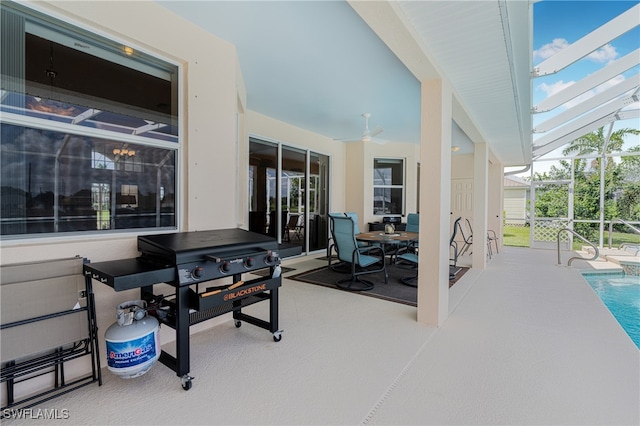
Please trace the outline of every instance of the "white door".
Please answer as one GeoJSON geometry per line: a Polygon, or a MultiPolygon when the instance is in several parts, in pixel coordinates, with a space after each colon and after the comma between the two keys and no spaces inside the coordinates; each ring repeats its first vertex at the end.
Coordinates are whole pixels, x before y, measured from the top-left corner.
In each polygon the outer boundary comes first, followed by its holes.
{"type": "MultiPolygon", "coordinates": [[[[454,221],[459,217],[463,217],[462,223],[466,217],[471,221],[473,213],[473,180],[469,178],[465,179],[452,179],[451,184],[451,213],[450,222],[451,232],[454,221]]],[[[458,233],[456,239],[461,241],[461,237],[458,233]]]]}

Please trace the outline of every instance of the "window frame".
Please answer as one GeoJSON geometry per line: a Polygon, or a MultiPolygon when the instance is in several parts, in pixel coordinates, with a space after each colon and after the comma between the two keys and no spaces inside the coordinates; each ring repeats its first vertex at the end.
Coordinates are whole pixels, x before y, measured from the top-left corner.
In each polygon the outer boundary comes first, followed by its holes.
{"type": "Polygon", "coordinates": [[[372,187],[372,212],[374,216],[384,216],[401,217],[405,215],[406,185],[406,159],[401,157],[373,157],[373,163],[372,174],[373,178],[372,187]],[[401,199],[399,212],[395,213],[378,213],[375,203],[376,203],[375,198],[376,189],[401,189],[401,199]],[[401,173],[402,179],[402,184],[393,184],[393,183],[384,185],[376,184],[376,173],[378,162],[382,163],[385,162],[400,162],[402,169],[401,173]]]}
{"type": "MultiPolygon", "coordinates": [[[[50,31],[66,36],[77,33],[78,39],[90,35],[96,43],[103,41],[108,48],[110,44],[129,46],[147,58],[172,68],[167,73],[175,72],[175,76],[169,79],[175,100],[172,122],[178,134],[165,140],[89,127],[4,111],[0,115],[0,124],[18,126],[28,129],[57,133],[79,137],[94,138],[100,141],[106,141],[171,151],[173,155],[173,225],[162,226],[85,230],[79,230],[9,234],[0,234],[0,239],[3,243],[23,240],[68,238],[89,235],[93,238],[111,238],[115,234],[125,234],[145,232],[163,232],[179,230],[182,214],[182,158],[184,127],[182,89],[183,64],[155,52],[150,52],[136,44],[87,25],[42,9],[36,6],[19,4],[10,1],[2,3],[2,9],[25,18],[24,33],[29,33],[29,27],[34,26],[48,27],[50,31]]],[[[93,183],[90,179],[82,184],[92,189],[93,183]]],[[[105,60],[119,64],[110,57],[97,56],[105,60]]],[[[119,184],[111,190],[116,192],[121,185],[119,184]]],[[[155,75],[151,72],[142,71],[147,75],[155,75]]],[[[164,192],[165,187],[161,185],[160,192],[164,192]]],[[[142,68],[149,66],[142,62],[142,68]]],[[[98,48],[104,47],[98,44],[98,48]]]]}

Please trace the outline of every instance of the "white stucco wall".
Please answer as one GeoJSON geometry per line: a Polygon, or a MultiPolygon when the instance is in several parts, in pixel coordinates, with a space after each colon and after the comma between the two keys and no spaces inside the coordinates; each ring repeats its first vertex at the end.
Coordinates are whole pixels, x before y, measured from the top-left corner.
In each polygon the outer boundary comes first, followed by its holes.
{"type": "Polygon", "coordinates": [[[473,154],[456,154],[451,156],[451,175],[452,179],[473,178],[474,168],[474,159],[473,154]]]}
{"type": "Polygon", "coordinates": [[[375,158],[384,158],[403,159],[405,163],[405,214],[414,213],[418,210],[417,201],[417,167],[419,160],[420,147],[416,144],[400,143],[396,142],[383,144],[356,141],[346,143],[346,160],[347,168],[345,175],[347,179],[346,192],[345,211],[358,212],[361,231],[368,231],[367,222],[381,221],[383,216],[373,214],[373,164],[375,158]]]}

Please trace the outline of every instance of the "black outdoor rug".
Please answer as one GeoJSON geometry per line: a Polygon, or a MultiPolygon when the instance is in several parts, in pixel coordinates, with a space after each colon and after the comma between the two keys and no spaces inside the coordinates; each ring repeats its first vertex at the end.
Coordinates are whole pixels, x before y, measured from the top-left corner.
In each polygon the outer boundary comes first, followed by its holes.
{"type": "MultiPolygon", "coordinates": [[[[352,291],[350,292],[413,306],[417,306],[417,288],[400,283],[401,278],[415,276],[416,270],[407,266],[401,265],[387,265],[387,270],[389,277],[385,285],[383,272],[373,273],[362,276],[363,279],[373,282],[375,287],[371,290],[363,291],[352,291]]],[[[336,286],[336,282],[340,280],[349,279],[349,266],[340,266],[337,272],[326,267],[320,268],[287,277],[289,279],[336,289],[336,290],[345,291],[336,286]]],[[[454,279],[450,281],[450,286],[462,276],[468,268],[455,268],[451,267],[449,272],[454,274],[454,279]]]]}
{"type": "MultiPolygon", "coordinates": [[[[263,270],[253,271],[250,273],[261,276],[270,276],[271,273],[269,269],[261,269],[263,270]]],[[[281,274],[287,273],[293,271],[295,271],[295,268],[285,267],[281,267],[281,274]]]]}

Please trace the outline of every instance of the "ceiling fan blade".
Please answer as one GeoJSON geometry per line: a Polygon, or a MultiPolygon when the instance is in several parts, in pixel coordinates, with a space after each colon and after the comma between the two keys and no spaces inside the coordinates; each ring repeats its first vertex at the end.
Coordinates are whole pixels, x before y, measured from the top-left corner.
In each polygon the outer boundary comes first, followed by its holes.
{"type": "Polygon", "coordinates": [[[362,139],[355,137],[357,138],[350,137],[352,138],[333,138],[333,141],[349,143],[350,142],[354,142],[359,141],[362,139]]]}
{"type": "MultiPolygon", "coordinates": [[[[365,120],[365,127],[363,132],[360,138],[350,138],[352,139],[344,138],[335,138],[332,140],[347,142],[359,141],[366,142],[371,142],[373,139],[373,137],[383,132],[384,129],[380,126],[377,126],[372,130],[369,129],[368,122],[371,115],[370,113],[365,113],[361,115],[365,120]]],[[[386,139],[384,142],[377,142],[380,143],[387,143],[386,139]]]]}
{"type": "Polygon", "coordinates": [[[372,138],[371,140],[372,142],[380,145],[384,145],[388,143],[390,141],[386,139],[374,138],[372,138]]]}
{"type": "Polygon", "coordinates": [[[384,130],[381,126],[377,126],[371,131],[370,132],[369,136],[372,137],[373,137],[383,132],[384,130]]]}

